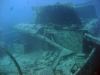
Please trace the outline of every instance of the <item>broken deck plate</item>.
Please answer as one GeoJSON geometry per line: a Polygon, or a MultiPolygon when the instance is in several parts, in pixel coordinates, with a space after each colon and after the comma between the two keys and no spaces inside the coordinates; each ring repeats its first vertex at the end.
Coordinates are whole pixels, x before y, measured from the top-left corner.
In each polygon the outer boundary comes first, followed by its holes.
{"type": "Polygon", "coordinates": [[[40,28],[42,28],[42,25],[40,24],[20,24],[16,25],[12,28],[15,29],[20,32],[25,33],[33,34],[33,35],[37,33],[40,28]]]}

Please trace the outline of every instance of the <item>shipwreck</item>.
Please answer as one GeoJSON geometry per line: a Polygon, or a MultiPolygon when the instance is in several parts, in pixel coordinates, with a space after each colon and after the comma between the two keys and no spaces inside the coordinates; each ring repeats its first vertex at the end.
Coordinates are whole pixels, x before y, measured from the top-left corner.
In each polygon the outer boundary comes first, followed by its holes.
{"type": "MultiPolygon", "coordinates": [[[[22,71],[23,75],[58,75],[92,75],[94,71],[97,71],[95,69],[97,65],[96,55],[98,52],[99,47],[100,43],[100,39],[97,37],[93,36],[89,33],[88,29],[85,28],[86,24],[88,25],[94,18],[98,19],[95,13],[96,12],[90,13],[94,15],[92,20],[86,20],[87,16],[82,16],[83,12],[80,12],[81,9],[85,10],[85,8],[89,8],[92,7],[91,11],[95,10],[92,3],[80,5],[73,6],[71,3],[66,3],[60,4],[62,3],[58,3],[54,5],[41,6],[37,7],[32,7],[35,13],[35,19],[34,24],[31,24],[21,23],[14,26],[13,29],[14,30],[20,33],[21,35],[20,41],[18,40],[15,41],[9,44],[9,49],[12,49],[12,52],[19,55],[15,55],[17,60],[18,60],[20,67],[22,71]],[[24,59],[20,61],[21,58],[25,58],[24,59]],[[21,56],[21,55],[25,55],[25,57],[21,56]],[[27,57],[28,54],[30,57],[31,58],[27,57]]],[[[92,17],[88,15],[88,19],[92,17]]],[[[84,12],[87,13],[89,12],[84,12]]]]}

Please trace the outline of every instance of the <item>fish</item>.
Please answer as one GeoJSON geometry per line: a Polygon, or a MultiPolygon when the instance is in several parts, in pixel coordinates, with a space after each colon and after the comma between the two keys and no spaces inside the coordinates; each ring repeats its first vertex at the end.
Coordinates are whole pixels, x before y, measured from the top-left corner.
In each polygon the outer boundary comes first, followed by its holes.
{"type": "Polygon", "coordinates": [[[13,5],[12,7],[10,7],[11,12],[14,8],[13,5]]]}

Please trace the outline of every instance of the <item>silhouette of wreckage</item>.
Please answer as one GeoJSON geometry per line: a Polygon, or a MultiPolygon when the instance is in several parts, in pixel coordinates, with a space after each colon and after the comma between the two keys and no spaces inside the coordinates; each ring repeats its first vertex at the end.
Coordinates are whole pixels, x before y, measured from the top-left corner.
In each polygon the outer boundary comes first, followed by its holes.
{"type": "Polygon", "coordinates": [[[58,3],[54,5],[50,5],[38,7],[32,7],[32,8],[35,13],[35,24],[54,24],[54,26],[57,26],[55,25],[60,26],[60,28],[63,26],[75,26],[76,28],[80,28],[82,24],[82,23],[79,17],[72,4],[73,3],[66,3],[62,4],[58,3]]]}
{"type": "MultiPolygon", "coordinates": [[[[58,3],[54,5],[41,6],[39,7],[32,7],[35,13],[35,20],[34,24],[26,24],[22,23],[14,26],[13,29],[23,34],[24,35],[25,33],[25,37],[28,38],[26,41],[29,40],[29,36],[33,38],[33,39],[31,39],[35,41],[36,39],[40,41],[35,42],[34,46],[33,44],[32,46],[36,47],[35,44],[38,45],[38,43],[40,47],[40,42],[42,46],[41,47],[44,51],[43,51],[45,54],[45,48],[48,49],[49,53],[53,48],[55,51],[51,53],[50,52],[49,55],[42,58],[42,59],[46,58],[46,60],[45,61],[49,60],[50,62],[48,63],[44,62],[47,64],[47,65],[41,68],[41,66],[39,66],[33,70],[37,72],[39,71],[39,73],[38,75],[58,75],[90,75],[94,70],[96,64],[92,64],[97,62],[93,59],[96,50],[95,46],[90,42],[100,45],[100,40],[99,42],[96,38],[98,37],[94,37],[86,32],[88,32],[88,31],[84,29],[77,29],[75,28],[80,28],[82,24],[80,19],[78,16],[78,15],[72,5],[73,4],[68,3],[62,4],[58,3]],[[53,57],[52,62],[49,58],[53,57]],[[46,48],[42,47],[46,45],[47,47],[48,48],[44,47],[46,48]],[[73,29],[73,23],[75,29],[73,29]],[[43,43],[42,42],[46,42],[47,43],[43,43]],[[35,37],[36,37],[35,40],[34,37],[35,37]]],[[[29,42],[32,42],[31,44],[34,42],[31,41],[29,42]]],[[[40,60],[39,58],[38,60],[40,60]]],[[[25,53],[25,50],[24,51],[25,53]]]]}

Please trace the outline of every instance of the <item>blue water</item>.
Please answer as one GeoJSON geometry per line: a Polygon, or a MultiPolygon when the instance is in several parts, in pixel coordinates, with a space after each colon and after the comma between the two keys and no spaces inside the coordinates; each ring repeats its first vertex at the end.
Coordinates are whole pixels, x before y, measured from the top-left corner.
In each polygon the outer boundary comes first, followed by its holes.
{"type": "Polygon", "coordinates": [[[33,23],[34,21],[34,11],[30,8],[33,6],[45,5],[50,4],[54,4],[58,2],[64,2],[68,1],[68,2],[72,1],[73,4],[85,3],[89,1],[92,1],[90,0],[80,0],[82,1],[78,0],[77,1],[75,0],[53,0],[55,1],[51,0],[46,1],[44,0],[0,0],[0,26],[4,31],[11,27],[12,26],[19,23],[33,23]],[[12,8],[14,9],[11,9],[12,8]]]}
{"type": "MultiPolygon", "coordinates": [[[[49,4],[53,4],[57,2],[63,2],[68,1],[68,2],[72,1],[73,4],[85,3],[90,1],[92,0],[80,0],[82,1],[78,0],[77,1],[75,0],[54,0],[56,1],[48,0],[49,1],[41,0],[23,0],[25,1],[21,0],[0,0],[0,27],[4,30],[5,30],[11,26],[22,22],[23,23],[24,22],[29,23],[33,23],[34,21],[34,17],[33,10],[30,8],[33,6],[45,5],[49,4]],[[11,11],[10,8],[13,7],[13,8],[11,11]]],[[[94,0],[94,2],[98,16],[100,12],[99,8],[100,6],[100,1],[98,0],[94,0]]]]}

